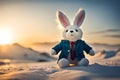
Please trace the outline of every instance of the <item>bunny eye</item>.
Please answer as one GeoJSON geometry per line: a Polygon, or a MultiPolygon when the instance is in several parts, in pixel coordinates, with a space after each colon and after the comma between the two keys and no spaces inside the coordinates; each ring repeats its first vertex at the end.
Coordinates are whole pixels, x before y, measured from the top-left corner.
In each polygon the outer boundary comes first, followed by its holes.
{"type": "Polygon", "coordinates": [[[65,31],[68,32],[68,30],[65,31]]]}
{"type": "Polygon", "coordinates": [[[79,32],[77,31],[79,30],[75,29],[76,32],[79,32]]]}

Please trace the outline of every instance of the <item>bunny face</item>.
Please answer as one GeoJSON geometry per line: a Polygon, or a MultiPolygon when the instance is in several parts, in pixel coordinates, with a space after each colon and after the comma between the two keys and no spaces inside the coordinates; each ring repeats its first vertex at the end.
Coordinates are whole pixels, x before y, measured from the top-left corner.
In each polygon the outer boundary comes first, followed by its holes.
{"type": "Polygon", "coordinates": [[[63,32],[63,38],[70,41],[76,41],[82,38],[82,34],[83,34],[81,29],[79,27],[82,23],[84,19],[85,15],[85,11],[83,9],[79,9],[75,16],[74,20],[73,25],[71,25],[66,15],[60,11],[58,11],[57,15],[58,19],[62,25],[65,29],[63,32]]]}
{"type": "Polygon", "coordinates": [[[70,41],[76,41],[82,38],[82,31],[83,30],[79,29],[80,28],[74,25],[71,25],[66,28],[65,29],[63,32],[63,38],[70,41]]]}

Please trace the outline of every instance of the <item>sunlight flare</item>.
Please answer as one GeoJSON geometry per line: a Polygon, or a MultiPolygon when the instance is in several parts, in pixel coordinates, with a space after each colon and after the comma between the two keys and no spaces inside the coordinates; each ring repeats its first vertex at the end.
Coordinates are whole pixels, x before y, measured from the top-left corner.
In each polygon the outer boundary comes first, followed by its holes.
{"type": "Polygon", "coordinates": [[[0,45],[11,44],[13,43],[13,36],[12,32],[10,28],[2,28],[4,29],[0,29],[0,45]]]}

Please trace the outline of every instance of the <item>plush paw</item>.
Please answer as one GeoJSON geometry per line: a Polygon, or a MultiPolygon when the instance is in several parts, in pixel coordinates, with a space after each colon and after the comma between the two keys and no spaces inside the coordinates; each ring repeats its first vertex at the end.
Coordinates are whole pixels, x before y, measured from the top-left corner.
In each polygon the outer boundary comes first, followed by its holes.
{"type": "Polygon", "coordinates": [[[67,59],[63,58],[59,60],[58,65],[60,68],[68,67],[69,65],[69,61],[67,59]]]}
{"type": "Polygon", "coordinates": [[[95,54],[93,50],[92,49],[89,51],[89,55],[94,56],[95,54]]]}
{"type": "Polygon", "coordinates": [[[88,59],[84,58],[82,59],[78,62],[79,67],[80,66],[88,66],[89,64],[89,63],[88,59]]]}
{"type": "Polygon", "coordinates": [[[57,54],[55,50],[53,49],[51,49],[51,55],[56,55],[57,54]]]}

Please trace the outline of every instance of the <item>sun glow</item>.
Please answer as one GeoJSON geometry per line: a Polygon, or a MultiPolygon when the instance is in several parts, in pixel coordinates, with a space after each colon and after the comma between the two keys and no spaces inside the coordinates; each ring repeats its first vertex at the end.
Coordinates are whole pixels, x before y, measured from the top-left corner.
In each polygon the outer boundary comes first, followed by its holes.
{"type": "Polygon", "coordinates": [[[0,29],[0,45],[11,44],[13,43],[13,36],[12,32],[10,28],[2,28],[4,29],[0,29]]]}

